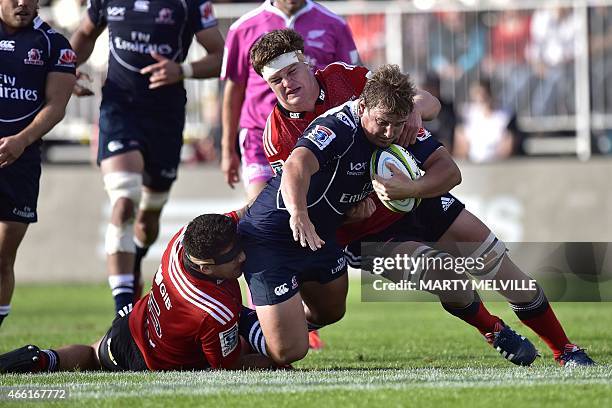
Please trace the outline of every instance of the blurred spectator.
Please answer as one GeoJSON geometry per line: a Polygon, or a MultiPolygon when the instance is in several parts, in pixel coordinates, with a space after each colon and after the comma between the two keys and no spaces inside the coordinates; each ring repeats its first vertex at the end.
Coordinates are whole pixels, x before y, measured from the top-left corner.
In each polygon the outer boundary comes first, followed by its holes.
{"type": "MultiPolygon", "coordinates": [[[[373,69],[385,63],[386,62],[385,45],[385,14],[355,14],[346,16],[346,21],[350,28],[360,57],[363,64],[373,69]]],[[[350,0],[353,4],[356,11],[360,10],[360,5],[366,2],[363,0],[350,0]]]]}
{"type": "Polygon", "coordinates": [[[525,54],[530,34],[530,15],[527,11],[515,10],[505,10],[496,15],[496,20],[490,32],[490,51],[483,68],[492,77],[494,89],[499,89],[500,99],[502,108],[517,110],[524,107],[528,95],[527,90],[530,74],[530,70],[526,62],[525,54]]]}
{"type": "Polygon", "coordinates": [[[597,112],[612,112],[612,8],[603,6],[594,6],[590,8],[589,17],[589,50],[591,58],[591,69],[592,111],[597,112]]]}
{"type": "Polygon", "coordinates": [[[486,45],[486,30],[479,20],[477,13],[470,13],[454,11],[437,12],[438,23],[431,24],[429,39],[430,59],[432,67],[438,74],[441,79],[443,94],[449,95],[456,102],[467,100],[468,84],[477,78],[479,64],[485,55],[486,45]]]}
{"type": "Polygon", "coordinates": [[[513,136],[508,127],[511,117],[508,113],[495,107],[492,94],[490,81],[483,79],[472,84],[470,88],[470,102],[466,107],[461,123],[457,128],[453,153],[458,158],[467,159],[477,163],[494,161],[509,157],[513,151],[513,136]]]}
{"type": "Polygon", "coordinates": [[[574,91],[573,81],[574,77],[575,38],[579,31],[580,22],[571,8],[563,7],[541,9],[534,12],[531,22],[531,39],[527,49],[527,58],[530,63],[536,83],[532,93],[532,104],[531,111],[533,116],[573,114],[575,110],[574,91]]]}
{"type": "Polygon", "coordinates": [[[426,75],[422,88],[440,100],[441,106],[438,116],[433,120],[426,123],[425,127],[432,132],[435,137],[447,148],[449,152],[453,151],[455,128],[457,124],[457,118],[455,108],[453,102],[441,96],[440,89],[440,77],[434,72],[429,72],[426,75]]]}
{"type": "Polygon", "coordinates": [[[433,20],[431,14],[427,13],[418,13],[414,14],[406,14],[402,16],[403,40],[404,45],[403,50],[403,67],[406,72],[424,74],[427,69],[428,63],[428,59],[429,29],[433,20]]]}

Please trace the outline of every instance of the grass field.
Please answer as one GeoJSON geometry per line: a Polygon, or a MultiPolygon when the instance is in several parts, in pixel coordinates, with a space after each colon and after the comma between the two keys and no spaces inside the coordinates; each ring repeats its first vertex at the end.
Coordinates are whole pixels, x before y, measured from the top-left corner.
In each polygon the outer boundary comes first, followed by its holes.
{"type": "MultiPolygon", "coordinates": [[[[488,407],[561,406],[612,407],[612,303],[572,303],[556,304],[555,309],[572,340],[587,348],[591,356],[600,364],[596,368],[567,370],[556,366],[549,351],[529,329],[523,326],[505,304],[490,304],[489,308],[517,330],[532,339],[543,356],[530,368],[516,367],[504,360],[486,344],[474,329],[444,312],[439,305],[432,303],[363,303],[359,301],[359,285],[353,281],[347,315],[341,322],[322,331],[327,346],[323,351],[311,353],[291,371],[251,372],[128,373],[124,374],[71,372],[46,375],[8,375],[0,377],[0,386],[63,386],[68,388],[69,396],[61,405],[80,406],[267,406],[315,406],[325,408],[339,406],[417,406],[488,407]]],[[[0,329],[0,353],[30,343],[45,347],[74,343],[92,343],[104,334],[112,319],[112,301],[105,286],[59,286],[21,286],[16,289],[12,314],[0,329]]],[[[19,406],[42,406],[40,402],[26,403],[20,401],[19,406]]],[[[0,400],[0,406],[7,405],[7,400],[0,400]]]]}

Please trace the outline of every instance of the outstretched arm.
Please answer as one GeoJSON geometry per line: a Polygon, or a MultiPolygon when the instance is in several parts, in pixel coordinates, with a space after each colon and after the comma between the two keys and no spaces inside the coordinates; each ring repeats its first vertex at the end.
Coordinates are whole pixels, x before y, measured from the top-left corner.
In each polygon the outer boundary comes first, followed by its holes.
{"type": "Polygon", "coordinates": [[[290,155],[283,168],[283,174],[280,187],[283,200],[287,209],[290,214],[290,227],[293,233],[294,240],[300,242],[302,247],[309,246],[314,251],[321,248],[325,243],[317,234],[314,226],[310,220],[308,215],[307,204],[307,194],[310,183],[311,176],[319,170],[319,163],[315,155],[308,148],[302,147],[297,147],[290,155]]]}

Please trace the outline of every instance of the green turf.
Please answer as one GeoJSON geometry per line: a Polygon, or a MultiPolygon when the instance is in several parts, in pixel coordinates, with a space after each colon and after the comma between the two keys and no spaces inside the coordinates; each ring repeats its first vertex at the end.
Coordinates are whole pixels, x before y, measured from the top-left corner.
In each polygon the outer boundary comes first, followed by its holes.
{"type": "MultiPolygon", "coordinates": [[[[609,333],[612,326],[612,303],[566,303],[553,305],[572,340],[588,348],[591,356],[601,364],[597,368],[565,370],[556,366],[548,349],[529,329],[521,325],[505,304],[490,304],[489,308],[517,330],[531,338],[543,355],[531,368],[518,368],[505,361],[486,344],[474,329],[446,313],[436,303],[360,303],[358,285],[353,283],[346,317],[339,323],[322,331],[327,347],[323,351],[311,353],[291,371],[263,372],[139,373],[122,374],[70,372],[47,375],[8,375],[0,377],[0,386],[66,386],[71,394],[61,405],[114,406],[289,406],[414,406],[490,407],[509,406],[576,406],[595,407],[612,406],[612,339],[609,333]]],[[[71,343],[92,343],[105,332],[112,318],[112,302],[105,286],[22,286],[16,289],[12,313],[0,329],[0,353],[30,342],[45,347],[71,343]]],[[[29,406],[21,400],[18,406],[29,406]]]]}

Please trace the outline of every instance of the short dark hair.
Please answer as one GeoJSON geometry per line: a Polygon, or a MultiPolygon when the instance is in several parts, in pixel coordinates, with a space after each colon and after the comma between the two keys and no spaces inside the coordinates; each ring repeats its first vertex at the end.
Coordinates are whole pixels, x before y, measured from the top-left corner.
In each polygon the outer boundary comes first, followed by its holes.
{"type": "Polygon", "coordinates": [[[375,71],[368,80],[361,95],[361,99],[369,110],[378,107],[387,110],[389,113],[403,116],[412,112],[414,108],[414,98],[416,95],[416,89],[408,74],[403,74],[397,65],[388,64],[382,66],[375,71]]]}
{"type": "Polygon", "coordinates": [[[236,229],[236,225],[232,218],[219,214],[203,214],[192,220],[188,225],[185,231],[183,239],[183,245],[187,254],[197,259],[202,260],[217,256],[224,250],[231,246],[237,237],[236,229]]]}
{"type": "Polygon", "coordinates": [[[304,43],[303,39],[299,33],[292,29],[281,29],[271,31],[260,38],[252,47],[250,51],[251,64],[258,75],[262,76],[262,71],[264,66],[282,54],[293,51],[304,52],[304,43]]]}

